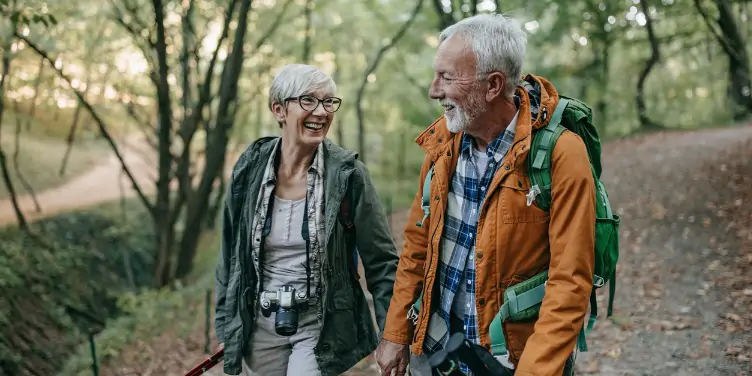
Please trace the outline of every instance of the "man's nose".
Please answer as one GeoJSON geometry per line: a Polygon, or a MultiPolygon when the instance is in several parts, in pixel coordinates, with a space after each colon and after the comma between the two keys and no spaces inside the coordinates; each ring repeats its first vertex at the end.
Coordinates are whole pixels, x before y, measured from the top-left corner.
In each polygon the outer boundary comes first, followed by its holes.
{"type": "Polygon", "coordinates": [[[430,85],[428,93],[430,98],[435,100],[439,99],[443,97],[443,92],[439,87],[437,83],[437,78],[435,78],[430,85]]]}

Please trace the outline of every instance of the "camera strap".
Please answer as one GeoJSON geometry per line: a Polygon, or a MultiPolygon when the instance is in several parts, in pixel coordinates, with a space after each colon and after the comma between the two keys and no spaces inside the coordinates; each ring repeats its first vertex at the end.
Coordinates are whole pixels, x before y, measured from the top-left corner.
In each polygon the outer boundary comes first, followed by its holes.
{"type": "MultiPolygon", "coordinates": [[[[306,298],[310,300],[311,282],[310,247],[311,247],[309,226],[308,207],[308,192],[306,192],[304,215],[302,223],[301,235],[306,244],[306,263],[304,266],[306,273],[307,284],[306,289],[306,298]]],[[[276,185],[270,194],[266,217],[262,234],[259,251],[259,268],[261,271],[261,265],[264,259],[265,245],[265,240],[270,233],[272,225],[272,219],[276,188],[276,185]]],[[[259,291],[263,291],[263,275],[259,280],[259,291]]]]}

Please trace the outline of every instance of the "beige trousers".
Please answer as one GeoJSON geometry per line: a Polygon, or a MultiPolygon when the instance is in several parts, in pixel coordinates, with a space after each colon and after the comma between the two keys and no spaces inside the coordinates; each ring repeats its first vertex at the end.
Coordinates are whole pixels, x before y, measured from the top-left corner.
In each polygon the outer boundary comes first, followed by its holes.
{"type": "Polygon", "coordinates": [[[320,328],[316,316],[316,310],[312,307],[307,311],[300,314],[298,332],[292,336],[286,337],[276,334],[274,327],[275,312],[268,319],[262,315],[258,315],[256,328],[250,340],[249,353],[244,357],[243,372],[244,376],[296,376],[301,375],[320,376],[321,374],[314,352],[315,347],[318,341],[320,328]]]}

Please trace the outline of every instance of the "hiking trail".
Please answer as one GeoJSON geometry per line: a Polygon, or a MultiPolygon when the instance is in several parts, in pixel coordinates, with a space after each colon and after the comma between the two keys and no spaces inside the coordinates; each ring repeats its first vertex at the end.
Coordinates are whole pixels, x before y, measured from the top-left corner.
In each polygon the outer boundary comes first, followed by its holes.
{"type": "MultiPolygon", "coordinates": [[[[122,170],[121,163],[112,151],[107,157],[86,172],[72,177],[62,185],[37,192],[37,198],[41,207],[41,212],[36,212],[32,199],[29,194],[18,195],[19,205],[27,220],[31,221],[52,216],[63,212],[91,206],[102,203],[119,199],[122,195],[130,197],[136,194],[127,176],[122,170]]],[[[125,141],[118,142],[118,147],[129,169],[145,194],[153,191],[157,165],[154,151],[144,140],[141,135],[129,136],[125,141]]],[[[0,226],[6,226],[18,222],[10,198],[5,198],[0,201],[0,226]]],[[[22,188],[16,183],[17,189],[22,188]]]]}

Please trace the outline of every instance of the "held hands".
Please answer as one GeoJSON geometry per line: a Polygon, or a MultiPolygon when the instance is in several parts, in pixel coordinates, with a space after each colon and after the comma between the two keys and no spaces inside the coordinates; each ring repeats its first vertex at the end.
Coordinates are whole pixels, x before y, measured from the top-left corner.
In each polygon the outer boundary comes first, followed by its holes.
{"type": "Polygon", "coordinates": [[[387,376],[392,376],[394,371],[394,376],[405,376],[410,357],[409,352],[409,345],[398,344],[381,338],[381,340],[374,353],[374,356],[380,368],[382,375],[387,376]]]}

